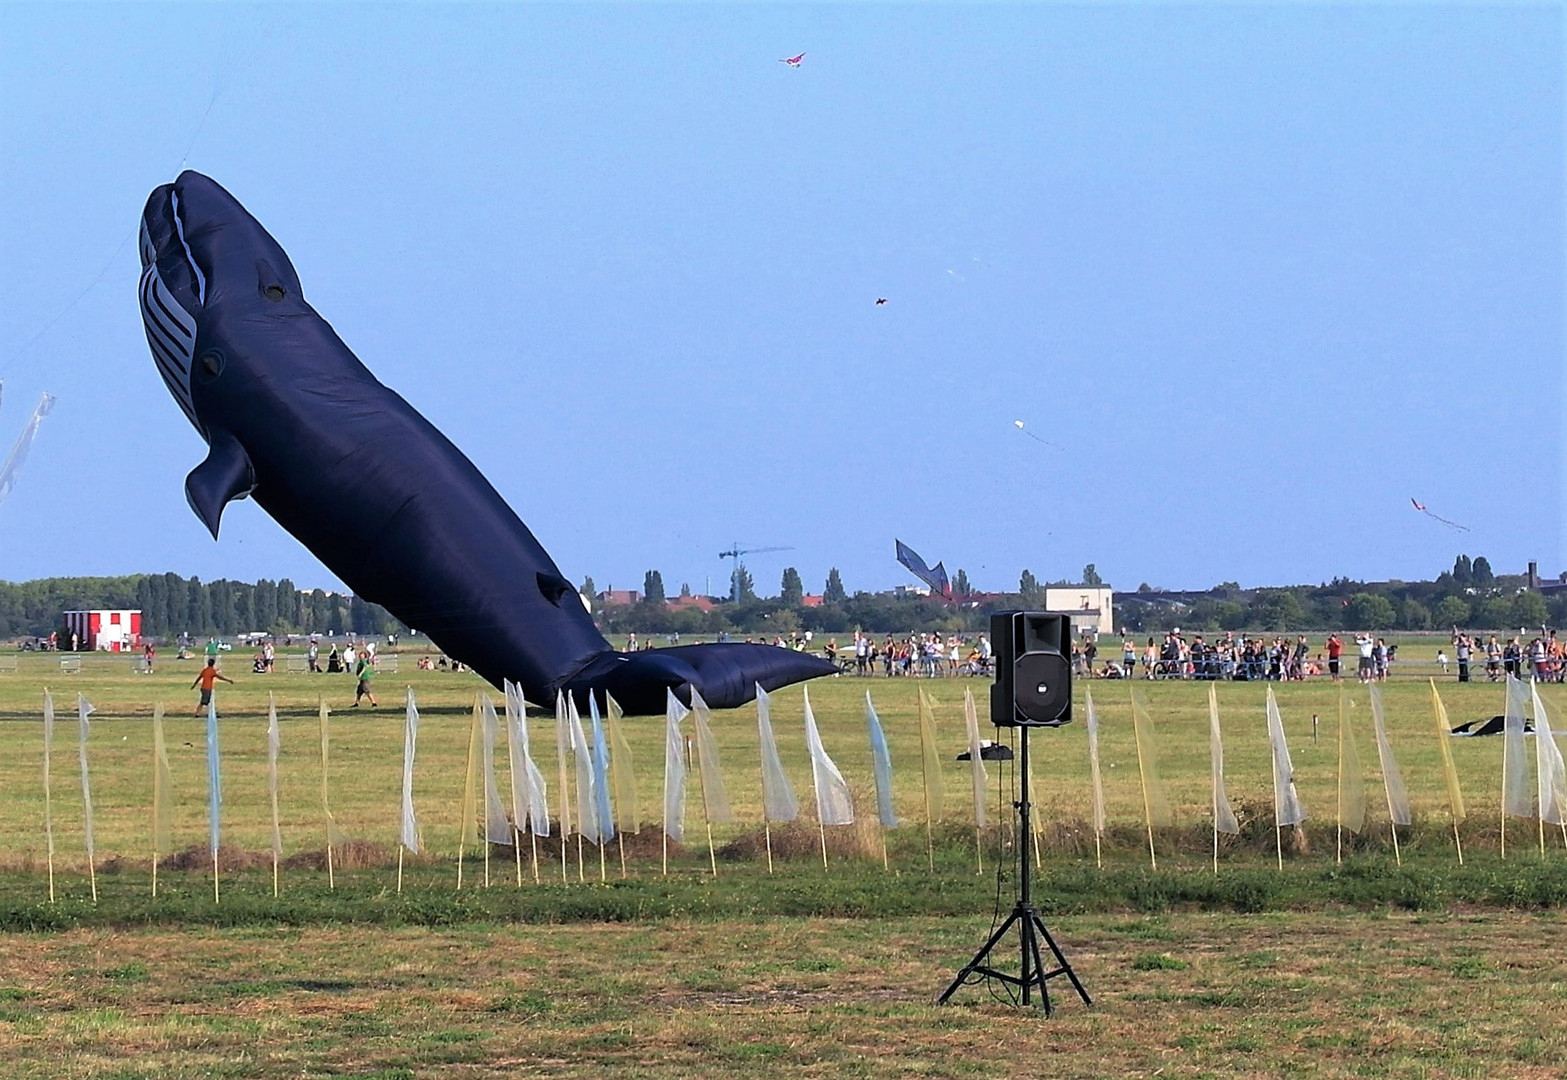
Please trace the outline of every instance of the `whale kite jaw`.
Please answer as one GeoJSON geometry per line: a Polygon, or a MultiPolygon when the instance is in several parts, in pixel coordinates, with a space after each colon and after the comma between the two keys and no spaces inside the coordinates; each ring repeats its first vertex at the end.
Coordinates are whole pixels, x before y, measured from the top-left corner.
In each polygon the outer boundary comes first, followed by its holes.
{"type": "Polygon", "coordinates": [[[736,643],[715,643],[614,654],[599,657],[564,686],[586,708],[586,694],[610,694],[628,715],[653,715],[664,711],[666,689],[673,691],[683,704],[690,705],[690,688],[696,685],[709,707],[720,709],[735,708],[754,700],[757,685],[769,692],[792,683],[839,673],[836,665],[824,659],[771,645],[736,643]]]}

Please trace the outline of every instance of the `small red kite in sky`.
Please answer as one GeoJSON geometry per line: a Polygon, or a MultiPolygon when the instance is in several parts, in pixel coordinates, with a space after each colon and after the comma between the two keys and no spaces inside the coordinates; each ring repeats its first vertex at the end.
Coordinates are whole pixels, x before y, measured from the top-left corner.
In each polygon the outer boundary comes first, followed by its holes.
{"type": "Polygon", "coordinates": [[[803,52],[791,57],[782,59],[779,61],[793,68],[797,68],[801,65],[803,58],[806,54],[803,52]]]}
{"type": "Polygon", "coordinates": [[[1411,503],[1416,510],[1423,513],[1437,521],[1456,530],[1463,531],[1470,531],[1467,527],[1439,516],[1429,511],[1426,505],[1411,497],[1411,503]]]}

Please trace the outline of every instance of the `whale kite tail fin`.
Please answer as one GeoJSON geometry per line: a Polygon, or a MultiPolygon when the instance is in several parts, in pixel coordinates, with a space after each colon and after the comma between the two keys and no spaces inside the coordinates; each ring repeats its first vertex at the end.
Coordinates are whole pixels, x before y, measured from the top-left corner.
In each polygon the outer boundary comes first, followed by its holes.
{"type": "Polygon", "coordinates": [[[608,652],[579,672],[564,688],[584,701],[588,693],[598,697],[606,693],[620,703],[627,715],[660,715],[665,711],[666,690],[672,690],[684,702],[689,702],[691,688],[695,688],[712,709],[735,708],[754,699],[757,684],[767,692],[790,684],[838,672],[837,666],[823,658],[771,645],[735,643],[713,643],[624,653],[608,652]]]}

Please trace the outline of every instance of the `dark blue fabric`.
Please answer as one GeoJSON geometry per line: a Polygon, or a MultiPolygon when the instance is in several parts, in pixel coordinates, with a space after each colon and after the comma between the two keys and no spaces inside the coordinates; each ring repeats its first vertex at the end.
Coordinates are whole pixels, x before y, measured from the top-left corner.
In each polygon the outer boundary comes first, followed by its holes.
{"type": "Polygon", "coordinates": [[[939,596],[951,598],[951,591],[944,565],[940,562],[933,568],[928,567],[921,556],[900,540],[895,540],[897,559],[901,564],[929,586],[939,596]]]}
{"type": "Polygon", "coordinates": [[[702,645],[624,655],[611,651],[571,587],[530,531],[468,459],[400,396],[380,383],[306,302],[293,266],[281,247],[229,193],[209,178],[189,171],[153,192],[144,211],[143,262],[198,325],[189,382],[197,427],[209,444],[209,457],[187,478],[187,498],[215,537],[225,503],[248,494],[363,599],[378,603],[499,688],[505,678],[518,682],[531,702],[548,706],[558,690],[611,692],[631,714],[662,714],[666,686],[686,700],[693,685],[714,708],[734,707],[752,699],[756,682],[769,689],[836,671],[823,659],[768,646],[702,645]]]}

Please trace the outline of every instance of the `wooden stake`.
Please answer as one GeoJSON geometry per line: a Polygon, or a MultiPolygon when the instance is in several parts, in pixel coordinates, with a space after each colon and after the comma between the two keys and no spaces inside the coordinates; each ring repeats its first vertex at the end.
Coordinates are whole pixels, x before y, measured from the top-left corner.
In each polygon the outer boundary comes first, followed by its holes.
{"type": "MultiPolygon", "coordinates": [[[[1342,838],[1343,828],[1341,820],[1337,826],[1336,830],[1337,836],[1337,846],[1336,863],[1342,864],[1342,838]]],[[[1342,807],[1339,812],[1342,813],[1342,807]]]]}
{"type": "Polygon", "coordinates": [[[1095,831],[1096,868],[1102,870],[1102,846],[1100,833],[1095,831]]]}
{"type": "Polygon", "coordinates": [[[461,891],[463,880],[464,858],[465,854],[464,847],[460,842],[459,849],[459,855],[457,867],[457,890],[461,891]]]}
{"type": "Polygon", "coordinates": [[[1397,823],[1390,820],[1390,829],[1392,836],[1392,840],[1395,851],[1396,864],[1401,868],[1401,854],[1397,834],[1397,823]]]}
{"type": "Polygon", "coordinates": [[[668,871],[668,836],[667,829],[661,830],[663,868],[662,869],[663,876],[667,877],[668,871]]]}
{"type": "Polygon", "coordinates": [[[710,822],[705,822],[706,828],[706,833],[710,854],[710,861],[713,878],[717,876],[716,861],[716,853],[713,840],[710,822]]]}
{"type": "Polygon", "coordinates": [[[400,843],[398,851],[397,883],[396,890],[399,895],[402,891],[404,866],[404,849],[400,843]]]}
{"type": "Polygon", "coordinates": [[[601,838],[598,846],[599,850],[601,883],[607,882],[605,846],[601,838]]]}
{"type": "Polygon", "coordinates": [[[828,860],[827,847],[825,835],[825,824],[819,821],[819,830],[824,870],[828,869],[828,860]]]}
{"type": "MultiPolygon", "coordinates": [[[[96,903],[98,900],[98,896],[96,888],[96,881],[94,861],[90,858],[88,863],[92,902],[96,903]]],[[[1542,840],[1542,855],[1543,853],[1543,838],[1542,840]]],[[[1542,838],[1543,836],[1543,825],[1542,827],[1542,838]]]]}
{"type": "MultiPolygon", "coordinates": [[[[327,866],[329,874],[329,890],[335,890],[335,873],[334,868],[333,845],[329,842],[326,849],[327,853],[327,866]]],[[[459,874],[462,865],[459,862],[459,874]]]]}
{"type": "Polygon", "coordinates": [[[764,836],[765,842],[768,871],[771,875],[774,870],[773,863],[773,859],[770,836],[770,822],[764,815],[764,836]]]}
{"type": "Polygon", "coordinates": [[[617,838],[619,850],[621,875],[623,880],[628,876],[627,871],[624,842],[624,833],[621,831],[617,831],[617,838]]]}
{"type": "Polygon", "coordinates": [[[155,898],[157,894],[158,854],[155,849],[152,855],[151,878],[151,895],[155,898]]]}
{"type": "Polygon", "coordinates": [[[218,859],[218,853],[215,849],[212,854],[213,856],[213,872],[214,900],[215,904],[220,903],[219,884],[218,859]]]}
{"type": "Polygon", "coordinates": [[[521,889],[523,882],[523,876],[521,856],[521,831],[514,826],[513,835],[514,844],[513,842],[516,870],[516,886],[521,889]]]}
{"type": "Polygon", "coordinates": [[[1147,832],[1149,845],[1151,864],[1151,869],[1157,871],[1157,864],[1154,843],[1154,838],[1151,823],[1147,827],[1147,832]]]}
{"type": "Polygon", "coordinates": [[[1216,876],[1218,872],[1218,835],[1217,822],[1215,818],[1213,833],[1213,872],[1216,876]]]}
{"type": "Polygon", "coordinates": [[[1458,860],[1460,866],[1464,865],[1463,855],[1457,819],[1452,821],[1453,831],[1458,860]]]}
{"type": "Polygon", "coordinates": [[[487,834],[488,822],[486,824],[482,838],[484,851],[483,866],[483,885],[487,889],[491,886],[490,867],[490,855],[491,843],[487,834]]]}
{"type": "Polygon", "coordinates": [[[536,834],[530,829],[529,835],[531,844],[533,877],[536,885],[541,883],[538,861],[537,846],[537,839],[536,834]]]}
{"type": "Polygon", "coordinates": [[[1282,873],[1282,826],[1276,823],[1276,840],[1278,863],[1278,870],[1282,873]]]}
{"type": "Polygon", "coordinates": [[[976,826],[975,834],[976,836],[976,848],[977,876],[983,876],[982,837],[981,830],[976,826]]]}
{"type": "Polygon", "coordinates": [[[926,826],[929,867],[931,872],[934,873],[934,856],[932,826],[929,816],[927,816],[926,826]]]}
{"type": "Polygon", "coordinates": [[[279,869],[279,859],[276,851],[274,851],[272,860],[273,880],[273,889],[274,899],[278,898],[280,892],[279,869]]]}
{"type": "Polygon", "coordinates": [[[585,868],[583,850],[583,834],[579,831],[577,834],[577,857],[579,872],[579,883],[585,884],[585,868]]]}

